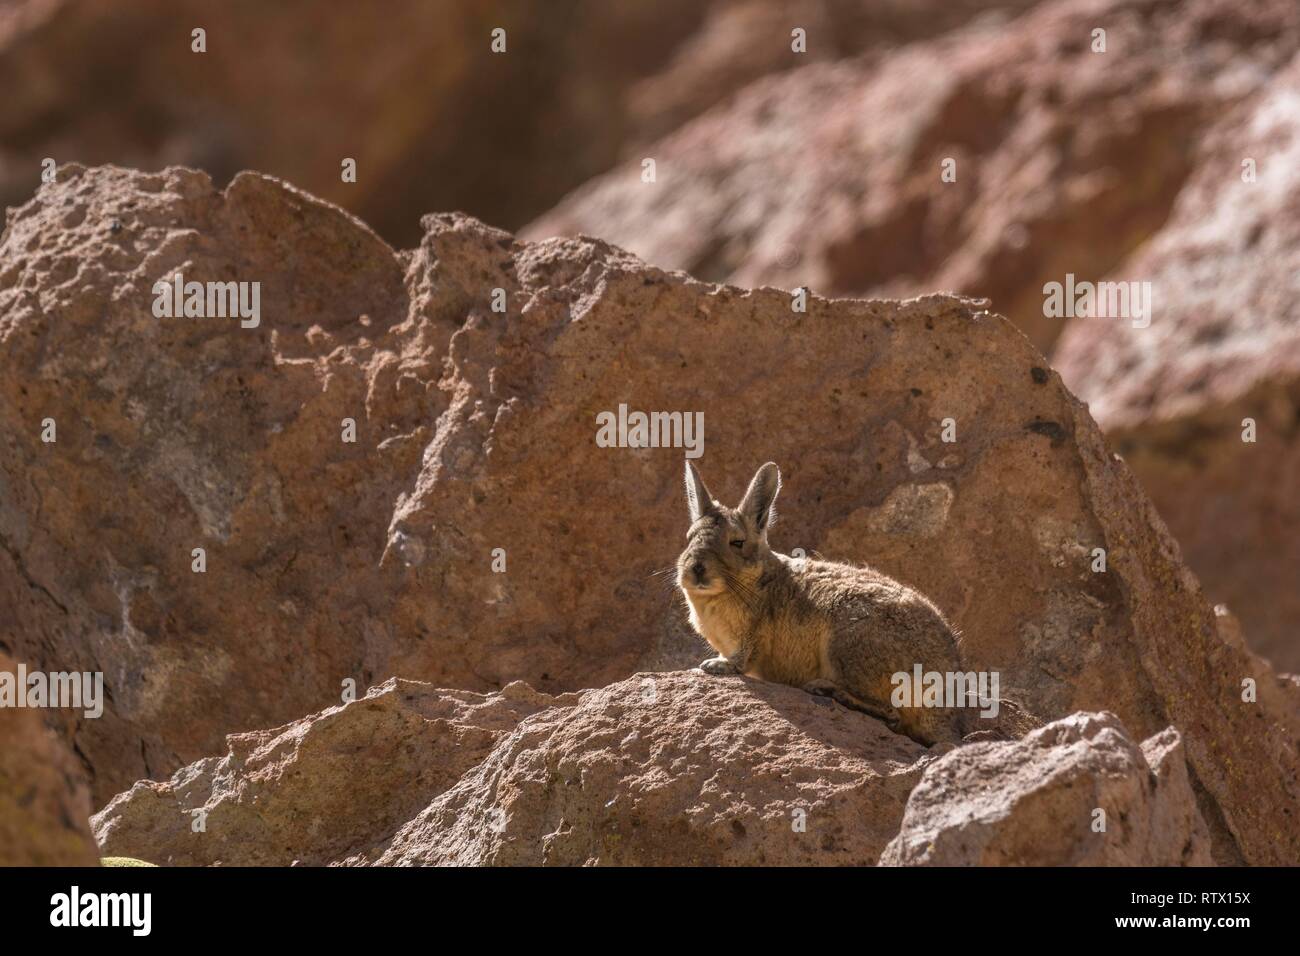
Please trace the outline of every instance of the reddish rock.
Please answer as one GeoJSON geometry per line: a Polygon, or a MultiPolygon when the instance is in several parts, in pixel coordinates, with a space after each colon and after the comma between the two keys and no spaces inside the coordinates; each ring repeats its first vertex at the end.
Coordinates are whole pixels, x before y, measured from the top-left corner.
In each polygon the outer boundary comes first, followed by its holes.
{"type": "Polygon", "coordinates": [[[1204,131],[1300,49],[1300,9],[1290,0],[1241,4],[1234,0],[1073,0],[1042,5],[1007,25],[980,25],[877,57],[816,64],[768,77],[579,189],[520,233],[527,240],[582,233],[607,238],[659,266],[745,286],[809,287],[824,295],[925,293],[947,289],[987,297],[1046,351],[1063,323],[1044,316],[1043,284],[1073,274],[1083,281],[1104,278],[1163,223],[1182,183],[1194,168],[1192,147],[1204,131]],[[656,160],[656,182],[642,182],[642,158],[656,160]],[[1092,52],[1095,29],[1106,30],[1106,53],[1092,52]],[[942,180],[946,159],[955,160],[956,182],[942,180]]]}
{"type": "Polygon", "coordinates": [[[1058,368],[1090,408],[1142,482],[1213,600],[1225,602],[1241,619],[1250,644],[1284,670],[1300,669],[1300,360],[1300,64],[1300,58],[1218,128],[1193,159],[1198,170],[1180,194],[1168,223],[1143,249],[1117,269],[1113,278],[1151,283],[1156,312],[1148,328],[1109,319],[1072,319],[1058,346],[1058,368]],[[1245,419],[1255,423],[1255,442],[1243,441],[1245,419]],[[1254,162],[1254,182],[1248,179],[1247,159],[1254,162]]]}
{"type": "Polygon", "coordinates": [[[368,630],[377,626],[368,599],[386,522],[373,509],[391,507],[419,453],[379,444],[438,414],[430,360],[383,354],[371,342],[407,311],[401,264],[384,243],[346,214],[268,179],[241,175],[223,195],[204,174],[176,170],[157,175],[68,167],[36,199],[11,214],[0,247],[0,568],[0,641],[33,668],[103,672],[111,701],[102,718],[82,723],[75,732],[100,804],[135,779],[163,774],[208,752],[227,732],[275,724],[338,701],[344,677],[361,678],[368,630]],[[189,281],[258,281],[264,318],[258,328],[241,329],[239,319],[157,319],[153,314],[155,282],[178,271],[189,281]],[[388,384],[368,396],[366,367],[380,356],[388,384]],[[365,445],[340,441],[344,417],[355,417],[365,445]],[[205,549],[206,572],[194,572],[194,548],[205,549]],[[47,418],[53,420],[55,442],[42,441],[47,418]]]}
{"type": "Polygon", "coordinates": [[[666,66],[636,83],[630,91],[628,109],[634,142],[626,148],[637,148],[672,131],[762,76],[818,62],[882,53],[891,48],[944,33],[980,16],[988,23],[999,22],[1036,4],[1040,0],[724,0],[711,4],[701,25],[676,49],[666,66]],[[795,52],[792,30],[803,29],[803,52],[795,52]]]}
{"type": "MultiPolygon", "coordinates": [[[[463,209],[501,226],[516,227],[549,208],[568,191],[614,165],[634,142],[645,142],[711,106],[751,79],[810,60],[855,54],[950,29],[990,7],[990,0],[676,0],[575,0],[560,14],[536,0],[386,0],[381,11],[295,0],[214,4],[195,0],[9,0],[0,17],[0,206],[22,202],[36,189],[43,159],[157,169],[176,163],[205,169],[222,185],[241,169],[254,168],[286,178],[360,215],[391,242],[418,242],[420,213],[434,209],[463,209]],[[797,24],[809,31],[808,53],[797,59],[789,33],[797,24]],[[349,156],[357,161],[356,182],[344,183],[340,163],[349,156]],[[206,53],[192,52],[192,29],[206,29],[206,53]],[[506,30],[506,53],[493,53],[491,32],[506,30]]],[[[1020,10],[1035,0],[994,0],[992,9],[1020,10]]]]}
{"type": "Polygon", "coordinates": [[[538,694],[519,682],[494,695],[435,689],[426,684],[393,679],[373,689],[364,697],[272,730],[229,735],[224,757],[203,759],[178,771],[167,782],[140,781],[95,816],[95,834],[106,854],[140,858],[162,865],[325,865],[385,844],[399,828],[484,759],[501,736],[514,730],[521,719],[542,708],[567,701],[538,694]]]}
{"type": "Polygon", "coordinates": [[[850,865],[873,864],[901,820],[902,806],[929,758],[923,748],[871,718],[788,687],[738,678],[713,678],[696,671],[639,676],[583,695],[570,707],[547,710],[525,721],[474,770],[403,827],[372,861],[381,865],[850,865]]]}
{"type": "Polygon", "coordinates": [[[911,792],[900,831],[882,855],[881,866],[1205,866],[1211,862],[1208,829],[1198,810],[1189,781],[1180,736],[1172,727],[1136,746],[1113,715],[1078,713],[1035,731],[1018,741],[974,744],[958,748],[928,766],[919,785],[911,792]]]}
{"type": "Polygon", "coordinates": [[[140,782],[93,818],[103,851],[173,865],[872,865],[1202,865],[1210,862],[1208,830],[1195,804],[1178,733],[1171,727],[1137,747],[1111,714],[1073,714],[1015,742],[967,744],[939,758],[872,718],[789,687],[733,677],[717,678],[693,671],[637,675],[608,687],[552,698],[517,683],[491,696],[444,690],[412,681],[389,681],[359,700],[269,731],[230,736],[225,756],[198,761],[162,783],[140,782]],[[1096,809],[1106,811],[1105,831],[1095,831],[1096,809]]]}

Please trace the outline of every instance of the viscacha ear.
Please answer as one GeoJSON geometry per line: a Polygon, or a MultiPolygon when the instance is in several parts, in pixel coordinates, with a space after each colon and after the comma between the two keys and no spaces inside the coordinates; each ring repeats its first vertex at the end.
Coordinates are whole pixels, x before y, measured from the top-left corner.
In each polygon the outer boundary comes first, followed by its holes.
{"type": "Polygon", "coordinates": [[[752,480],[738,510],[752,521],[759,532],[765,532],[774,519],[774,503],[780,488],[780,474],[776,463],[768,462],[759,468],[752,480]]]}
{"type": "Polygon", "coordinates": [[[712,497],[695,468],[688,459],[685,466],[685,480],[687,499],[691,522],[693,523],[706,513],[710,513],[715,510],[712,497]]]}

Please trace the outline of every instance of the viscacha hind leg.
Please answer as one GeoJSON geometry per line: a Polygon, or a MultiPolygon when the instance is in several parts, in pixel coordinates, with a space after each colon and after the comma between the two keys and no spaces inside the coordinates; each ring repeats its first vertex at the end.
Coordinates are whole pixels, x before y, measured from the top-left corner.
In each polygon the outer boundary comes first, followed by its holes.
{"type": "Polygon", "coordinates": [[[829,697],[847,708],[859,711],[879,719],[892,729],[897,729],[900,714],[892,707],[877,704],[862,699],[829,680],[819,679],[806,683],[802,689],[811,694],[829,697]]]}

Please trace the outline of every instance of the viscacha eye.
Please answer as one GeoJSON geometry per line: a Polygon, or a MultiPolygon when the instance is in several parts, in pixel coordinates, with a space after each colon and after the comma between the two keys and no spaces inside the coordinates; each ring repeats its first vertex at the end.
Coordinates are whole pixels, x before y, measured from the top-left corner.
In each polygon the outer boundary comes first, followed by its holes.
{"type": "Polygon", "coordinates": [[[739,539],[730,541],[731,547],[739,550],[743,549],[745,543],[744,539],[739,539]]]}

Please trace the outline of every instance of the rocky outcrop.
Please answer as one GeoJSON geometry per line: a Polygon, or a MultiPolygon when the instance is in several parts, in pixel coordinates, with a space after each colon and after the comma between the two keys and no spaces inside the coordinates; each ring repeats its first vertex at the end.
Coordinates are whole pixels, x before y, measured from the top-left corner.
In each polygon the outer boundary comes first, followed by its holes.
{"type": "MultiPolygon", "coordinates": [[[[1220,633],[1215,615],[1131,473],[1107,452],[1095,424],[1024,337],[979,302],[941,295],[908,301],[836,301],[709,284],[655,269],[607,243],[588,239],[525,244],[462,215],[427,216],[420,248],[398,255],[345,213],[267,177],[243,174],[219,192],[204,175],[175,168],[159,175],[70,167],[10,219],[0,247],[0,595],[15,612],[0,621],[0,642],[34,666],[104,671],[112,706],[74,731],[101,803],[136,779],[164,776],[220,748],[224,734],[281,723],[337,703],[342,692],[397,676],[487,693],[521,679],[548,694],[606,685],[643,669],[675,669],[702,656],[661,570],[675,559],[686,525],[679,447],[604,447],[596,416],[627,409],[703,415],[703,464],[715,494],[733,499],[758,461],[780,462],[786,482],[773,546],[871,563],[928,594],[964,632],[970,668],[1000,671],[1002,692],[1048,720],[1080,710],[1112,710],[1140,740],[1176,725],[1218,861],[1293,862],[1297,853],[1296,708],[1267,667],[1220,633]],[[260,321],[154,318],[155,283],[179,272],[188,281],[260,282],[260,321]],[[42,441],[46,418],[57,422],[57,442],[42,441]],[[1259,685],[1258,699],[1242,699],[1246,678],[1259,685]]],[[[513,851],[479,843],[453,850],[468,859],[513,851]]],[[[439,812],[477,812],[469,802],[439,812]]]]}
{"type": "Polygon", "coordinates": [[[697,671],[641,674],[602,689],[552,698],[518,683],[487,696],[394,679],[363,698],[271,731],[230,736],[226,755],[196,762],[162,783],[140,782],[93,818],[103,851],[171,865],[831,865],[882,863],[886,865],[1192,865],[1209,863],[1209,837],[1189,785],[1179,735],[1171,728],[1136,747],[1112,714],[1074,714],[1015,742],[967,744],[940,758],[864,715],[792,688],[740,678],[714,678],[697,671]]]}
{"type": "Polygon", "coordinates": [[[581,187],[520,233],[527,239],[582,233],[609,239],[661,267],[683,269],[700,278],[751,286],[808,287],[824,294],[916,294],[944,288],[986,297],[1046,351],[1058,335],[1063,320],[1045,316],[1043,284],[1071,275],[1094,282],[1108,274],[1164,222],[1184,180],[1194,170],[1193,145],[1202,133],[1300,49],[1300,10],[1289,0],[1242,4],[1232,0],[1067,0],[1040,6],[1006,26],[981,24],[936,40],[905,45],[883,56],[814,64],[755,81],[730,101],[641,150],[627,162],[581,187]],[[655,159],[655,182],[643,181],[643,158],[655,159]]]}
{"type": "Polygon", "coordinates": [[[379,865],[473,864],[478,865],[793,865],[874,863],[899,824],[905,799],[930,757],[923,748],[873,719],[792,688],[739,678],[713,678],[698,671],[645,675],[582,694],[572,706],[553,708],[525,721],[478,766],[403,827],[380,852],[365,858],[379,865]]]}
{"type": "Polygon", "coordinates": [[[1300,670],[1300,414],[1300,118],[1300,61],[1299,57],[1252,100],[1217,128],[1194,158],[1198,170],[1181,192],[1169,222],[1147,246],[1116,270],[1113,280],[1150,282],[1155,309],[1149,328],[1109,319],[1072,319],[1058,346],[1058,366],[1140,478],[1213,600],[1225,602],[1241,619],[1250,644],[1284,670],[1300,670]]]}
{"type": "Polygon", "coordinates": [[[901,829],[883,853],[881,865],[980,866],[1170,866],[1210,864],[1209,836],[1189,783],[1180,736],[1172,727],[1136,746],[1113,715],[1078,713],[1035,731],[1018,741],[961,746],[930,765],[910,796],[901,829]]]}
{"type": "MultiPolygon", "coordinates": [[[[62,737],[44,723],[47,712],[35,709],[17,708],[6,703],[0,706],[0,866],[97,866],[99,854],[88,821],[91,806],[84,771],[62,737]]],[[[19,672],[14,661],[0,652],[0,673],[13,676],[19,672]]]]}
{"type": "Polygon", "coordinates": [[[890,732],[875,720],[795,689],[738,678],[711,678],[697,671],[637,675],[608,687],[554,698],[517,683],[486,697],[397,679],[374,689],[364,698],[268,732],[230,736],[227,754],[185,767],[165,783],[140,782],[93,818],[104,852],[174,865],[221,865],[646,864],[873,863],[898,826],[908,794],[930,757],[918,744],[890,732]]]}

